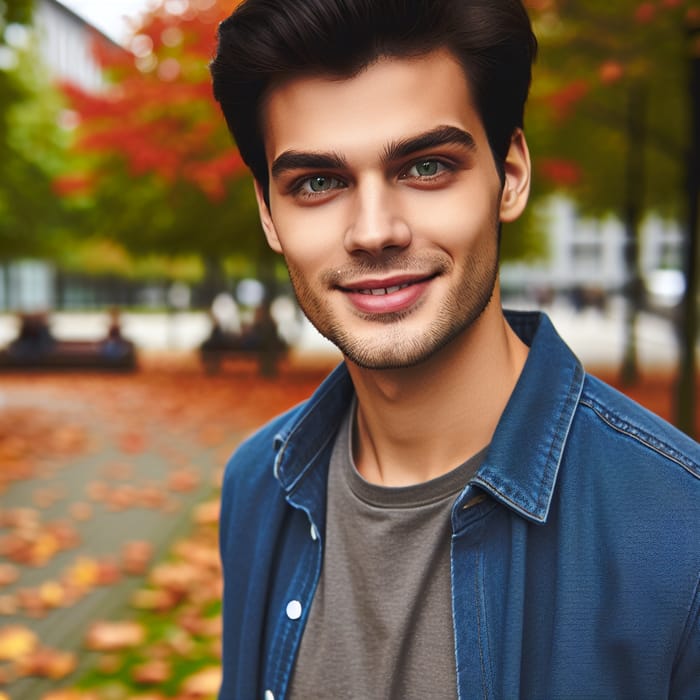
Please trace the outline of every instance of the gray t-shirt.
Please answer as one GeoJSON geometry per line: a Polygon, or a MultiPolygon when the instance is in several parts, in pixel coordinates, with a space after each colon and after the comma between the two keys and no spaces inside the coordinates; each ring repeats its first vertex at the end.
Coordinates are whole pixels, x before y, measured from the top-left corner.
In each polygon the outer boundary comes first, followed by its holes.
{"type": "Polygon", "coordinates": [[[289,695],[292,700],[444,700],[457,698],[450,574],[451,510],[457,494],[463,489],[485,456],[486,449],[454,470],[434,480],[408,487],[390,488],[368,483],[355,469],[351,451],[353,407],[338,433],[329,468],[325,555],[321,576],[301,643],[289,695]]]}

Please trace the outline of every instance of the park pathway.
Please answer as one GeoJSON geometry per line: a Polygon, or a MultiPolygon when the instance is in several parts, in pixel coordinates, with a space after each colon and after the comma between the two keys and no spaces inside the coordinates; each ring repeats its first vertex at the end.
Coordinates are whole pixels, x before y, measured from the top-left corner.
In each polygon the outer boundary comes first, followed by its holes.
{"type": "Polygon", "coordinates": [[[121,375],[88,373],[0,375],[0,690],[13,700],[40,700],[50,691],[73,682],[96,659],[85,647],[85,636],[92,622],[123,615],[133,594],[142,584],[149,569],[191,525],[194,506],[217,496],[222,470],[227,458],[243,436],[269,417],[306,397],[328,369],[282,370],[276,379],[262,379],[255,374],[255,365],[229,366],[218,376],[206,376],[195,363],[168,362],[152,358],[138,372],[121,375]],[[27,630],[39,639],[34,654],[19,653],[28,638],[27,630]]]}

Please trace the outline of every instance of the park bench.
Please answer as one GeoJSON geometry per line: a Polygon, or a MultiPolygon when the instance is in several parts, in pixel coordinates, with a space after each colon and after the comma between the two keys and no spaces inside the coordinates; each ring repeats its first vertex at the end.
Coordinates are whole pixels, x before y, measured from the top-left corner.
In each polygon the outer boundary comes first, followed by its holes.
{"type": "Polygon", "coordinates": [[[214,374],[218,372],[225,361],[230,359],[247,358],[257,361],[260,373],[265,376],[275,375],[279,361],[288,354],[288,346],[280,340],[266,342],[229,334],[223,334],[214,338],[209,338],[201,344],[199,350],[202,363],[207,374],[214,374]]]}
{"type": "Polygon", "coordinates": [[[50,332],[46,318],[43,314],[26,314],[21,318],[18,336],[4,348],[0,350],[0,370],[83,369],[122,370],[133,370],[136,366],[136,350],[132,342],[122,338],[117,326],[112,327],[106,338],[97,341],[69,340],[57,340],[50,332]]]}
{"type": "Polygon", "coordinates": [[[55,341],[51,346],[37,351],[19,351],[12,345],[0,351],[0,370],[19,369],[90,369],[131,370],[136,367],[136,354],[133,344],[123,341],[119,348],[110,348],[106,341],[55,341]]]}
{"type": "Polygon", "coordinates": [[[219,371],[223,362],[228,359],[239,358],[248,358],[255,359],[258,363],[260,373],[264,376],[271,376],[276,374],[278,362],[288,353],[288,346],[279,336],[276,324],[268,314],[261,313],[251,327],[241,333],[225,332],[214,319],[209,337],[201,344],[199,349],[202,362],[206,371],[211,374],[219,371]]]}

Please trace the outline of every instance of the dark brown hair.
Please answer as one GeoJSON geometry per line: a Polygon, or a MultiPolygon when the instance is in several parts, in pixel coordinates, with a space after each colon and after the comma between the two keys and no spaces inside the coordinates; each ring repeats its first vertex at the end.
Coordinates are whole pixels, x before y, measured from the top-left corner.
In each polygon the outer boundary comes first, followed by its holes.
{"type": "Polygon", "coordinates": [[[260,122],[261,104],[267,90],[282,79],[304,75],[321,74],[351,77],[380,57],[400,57],[419,56],[444,47],[460,61],[468,80],[500,174],[514,130],[523,126],[524,112],[537,45],[527,13],[520,0],[245,0],[219,28],[217,53],[211,64],[214,93],[242,156],[267,195],[269,184],[268,171],[260,122]]]}

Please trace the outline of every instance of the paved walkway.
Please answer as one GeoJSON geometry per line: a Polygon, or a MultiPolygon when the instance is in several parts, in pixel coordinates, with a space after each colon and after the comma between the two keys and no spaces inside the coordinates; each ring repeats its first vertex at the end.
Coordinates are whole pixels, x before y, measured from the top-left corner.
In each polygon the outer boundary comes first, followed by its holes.
{"type": "MultiPolygon", "coordinates": [[[[84,633],[91,621],[123,615],[131,594],[143,583],[143,576],[126,574],[125,547],[134,542],[146,542],[153,550],[148,563],[154,563],[179,534],[189,530],[193,506],[215,494],[223,464],[242,436],[270,415],[302,399],[319,380],[320,372],[284,373],[275,380],[261,380],[250,371],[255,366],[232,367],[217,377],[205,376],[196,365],[164,369],[149,367],[130,375],[83,374],[0,375],[0,564],[15,566],[19,580],[0,587],[0,628],[18,625],[37,632],[43,647],[77,653],[81,669],[94,660],[83,648],[84,633]],[[75,579],[83,582],[83,592],[75,598],[75,579]]],[[[14,700],[38,700],[63,681],[16,677],[14,664],[0,662],[0,679],[12,681],[0,687],[14,700]]],[[[77,672],[65,681],[75,681],[77,672]]]]}

